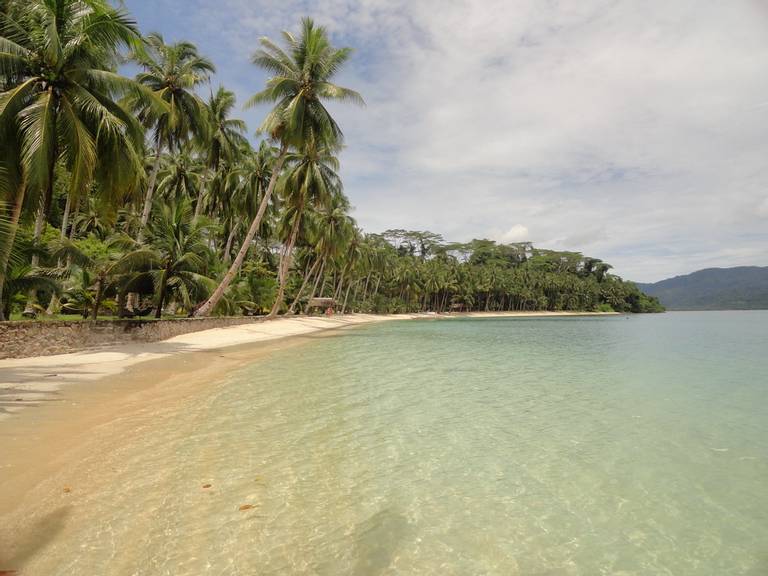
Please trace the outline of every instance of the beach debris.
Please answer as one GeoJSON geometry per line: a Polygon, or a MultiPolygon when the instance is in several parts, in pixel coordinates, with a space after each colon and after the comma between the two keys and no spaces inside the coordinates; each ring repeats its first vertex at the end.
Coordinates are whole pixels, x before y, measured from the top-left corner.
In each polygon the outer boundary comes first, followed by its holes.
{"type": "Polygon", "coordinates": [[[207,483],[202,485],[202,488],[205,489],[211,488],[213,486],[209,483],[207,483]]]}
{"type": "Polygon", "coordinates": [[[256,507],[252,504],[244,504],[239,507],[239,511],[244,511],[249,510],[254,508],[256,507]]]}
{"type": "Polygon", "coordinates": [[[71,493],[72,491],[71,487],[66,486],[63,488],[63,492],[66,493],[71,493]]]}
{"type": "Polygon", "coordinates": [[[18,571],[14,570],[1,570],[0,568],[0,576],[13,576],[18,574],[18,571]]]}

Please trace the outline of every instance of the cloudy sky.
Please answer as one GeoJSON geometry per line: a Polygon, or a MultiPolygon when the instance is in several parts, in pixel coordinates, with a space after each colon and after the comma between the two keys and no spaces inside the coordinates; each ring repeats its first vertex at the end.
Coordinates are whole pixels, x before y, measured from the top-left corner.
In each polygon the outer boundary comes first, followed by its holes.
{"type": "MultiPolygon", "coordinates": [[[[541,247],[581,251],[612,263],[620,275],[638,281],[652,281],[710,266],[768,265],[768,3],[764,0],[701,1],[697,0],[337,0],[123,0],[144,32],[159,31],[169,40],[189,39],[218,65],[214,82],[235,90],[241,102],[263,86],[265,76],[248,61],[261,36],[277,37],[281,29],[296,29],[299,18],[308,14],[328,28],[336,45],[356,48],[353,60],[337,81],[360,91],[368,102],[366,108],[332,107],[347,137],[342,159],[346,191],[355,207],[354,216],[366,231],[378,232],[390,228],[428,229],[458,242],[481,236],[503,241],[529,240],[541,247]]],[[[257,108],[240,113],[254,131],[266,110],[257,108]]]]}

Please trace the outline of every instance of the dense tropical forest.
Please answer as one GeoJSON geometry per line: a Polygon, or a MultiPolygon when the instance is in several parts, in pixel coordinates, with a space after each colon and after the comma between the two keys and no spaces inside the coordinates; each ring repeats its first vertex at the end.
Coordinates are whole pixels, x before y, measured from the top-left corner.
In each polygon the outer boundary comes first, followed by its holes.
{"type": "Polygon", "coordinates": [[[167,43],[159,34],[142,35],[128,13],[104,0],[0,0],[0,319],[82,317],[187,316],[302,313],[314,297],[333,298],[341,312],[390,312],[470,310],[608,310],[642,312],[662,310],[657,300],[610,273],[610,264],[576,253],[536,249],[530,243],[500,244],[485,239],[453,244],[430,232],[390,230],[380,234],[365,233],[355,224],[339,173],[343,133],[325,105],[330,101],[363,105],[359,93],[332,83],[351,55],[351,48],[334,48],[325,29],[304,18],[297,35],[285,32],[279,42],[264,38],[250,60],[271,77],[244,105],[248,106],[272,105],[252,141],[231,90],[210,87],[215,65],[188,42],[167,43]],[[128,61],[140,71],[133,78],[121,73],[128,61]]]}

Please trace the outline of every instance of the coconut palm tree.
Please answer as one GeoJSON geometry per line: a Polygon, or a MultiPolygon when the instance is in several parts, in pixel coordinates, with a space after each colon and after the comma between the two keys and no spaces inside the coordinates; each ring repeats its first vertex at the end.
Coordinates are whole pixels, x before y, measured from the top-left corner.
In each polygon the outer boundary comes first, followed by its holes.
{"type": "Polygon", "coordinates": [[[363,104],[362,97],[355,91],[335,85],[331,81],[351,55],[351,48],[336,49],[332,46],[325,28],[316,26],[311,19],[305,17],[302,21],[302,33],[297,37],[289,32],[284,32],[285,50],[267,38],[260,39],[262,48],[253,55],[254,64],[274,74],[267,83],[266,89],[253,96],[248,102],[248,106],[269,102],[274,104],[259,130],[280,144],[280,149],[268,187],[235,259],[210,298],[196,312],[197,316],[209,315],[241,267],[266,211],[290,146],[299,149],[311,138],[320,144],[332,147],[341,144],[343,137],[341,130],[322,102],[326,100],[350,101],[363,104]]]}
{"type": "MultiPolygon", "coordinates": [[[[213,197],[218,194],[225,180],[225,175],[219,173],[223,162],[230,166],[240,159],[242,151],[249,148],[248,141],[243,135],[247,129],[245,122],[239,119],[234,119],[230,117],[236,102],[234,93],[220,86],[215,94],[211,94],[207,106],[209,131],[207,140],[201,143],[207,152],[205,162],[210,174],[208,178],[213,197]]],[[[205,189],[201,187],[195,209],[195,216],[202,213],[205,189]]]]}
{"type": "Polygon", "coordinates": [[[316,242],[316,250],[322,260],[315,282],[309,296],[309,302],[318,294],[322,295],[325,282],[326,267],[333,264],[335,259],[342,255],[347,242],[354,231],[354,220],[348,215],[349,207],[349,200],[341,193],[333,195],[325,206],[317,212],[315,225],[319,232],[316,242]]]}
{"type": "Polygon", "coordinates": [[[191,201],[198,197],[202,187],[204,166],[200,161],[193,157],[189,149],[185,148],[174,155],[164,155],[158,174],[157,191],[160,197],[167,201],[179,202],[186,198],[191,201]]]}
{"type": "Polygon", "coordinates": [[[166,44],[161,34],[153,33],[146,36],[146,41],[134,49],[132,57],[144,70],[135,76],[137,82],[152,91],[168,105],[165,109],[160,111],[132,98],[128,103],[136,112],[141,122],[153,131],[154,161],[149,178],[137,238],[140,243],[149,220],[162,153],[164,148],[173,153],[192,136],[204,140],[208,133],[208,114],[205,104],[194,92],[194,88],[207,81],[215,69],[213,63],[199,54],[196,47],[188,42],[166,44]]]}
{"type": "Polygon", "coordinates": [[[338,160],[327,147],[318,146],[314,140],[309,140],[301,152],[289,153],[286,157],[287,170],[281,181],[283,194],[285,230],[288,234],[284,238],[278,270],[278,293],[269,317],[275,317],[282,305],[294,247],[298,236],[303,215],[310,205],[319,208],[328,204],[332,197],[342,193],[342,182],[337,173],[339,166],[338,160]]]}
{"type": "MultiPolygon", "coordinates": [[[[241,233],[244,223],[252,220],[257,212],[270,181],[276,152],[266,141],[262,141],[256,151],[244,146],[240,153],[240,160],[230,168],[216,193],[210,200],[211,208],[221,216],[227,235],[223,254],[225,263],[229,264],[231,257],[231,249],[236,236],[241,233]]],[[[270,203],[258,230],[259,235],[266,238],[271,236],[272,221],[277,211],[278,203],[274,201],[270,203]]]]}
{"type": "Polygon", "coordinates": [[[157,109],[158,103],[136,83],[114,72],[119,49],[134,45],[138,38],[136,26],[122,9],[116,9],[104,0],[33,0],[24,2],[9,0],[0,26],[0,76],[5,89],[0,96],[0,133],[6,135],[14,130],[18,135],[20,185],[15,191],[16,202],[23,202],[23,194],[30,191],[38,197],[26,204],[37,210],[35,237],[40,238],[53,195],[55,167],[61,161],[70,174],[70,186],[67,203],[85,192],[92,180],[98,179],[106,184],[101,189],[116,201],[137,188],[140,180],[143,145],[143,131],[138,121],[117,103],[117,98],[127,94],[150,109],[157,109]]]}
{"type": "Polygon", "coordinates": [[[155,287],[156,302],[155,317],[160,319],[170,289],[188,310],[215,286],[215,282],[201,273],[213,256],[205,239],[211,226],[199,218],[194,218],[190,203],[187,199],[176,203],[164,204],[150,225],[150,244],[155,256],[148,259],[152,269],[147,273],[151,278],[155,287]]]}

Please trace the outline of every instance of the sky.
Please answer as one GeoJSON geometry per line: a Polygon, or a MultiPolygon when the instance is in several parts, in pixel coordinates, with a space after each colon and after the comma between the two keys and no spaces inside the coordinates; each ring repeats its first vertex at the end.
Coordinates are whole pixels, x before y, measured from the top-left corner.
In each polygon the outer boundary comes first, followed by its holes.
{"type": "MultiPolygon", "coordinates": [[[[278,40],[281,29],[297,30],[300,18],[308,15],[327,28],[335,45],[355,48],[351,61],[336,79],[338,84],[360,91],[367,106],[330,105],[345,134],[341,173],[358,223],[367,233],[399,228],[437,232],[453,242],[485,237],[504,242],[532,241],[537,247],[579,251],[611,263],[619,276],[646,283],[704,268],[768,264],[768,0],[359,0],[122,0],[143,32],[160,31],[167,41],[189,40],[218,66],[212,85],[234,90],[240,103],[262,88],[267,77],[249,61],[262,35],[278,40]]],[[[239,110],[253,137],[268,108],[239,110]]]]}

